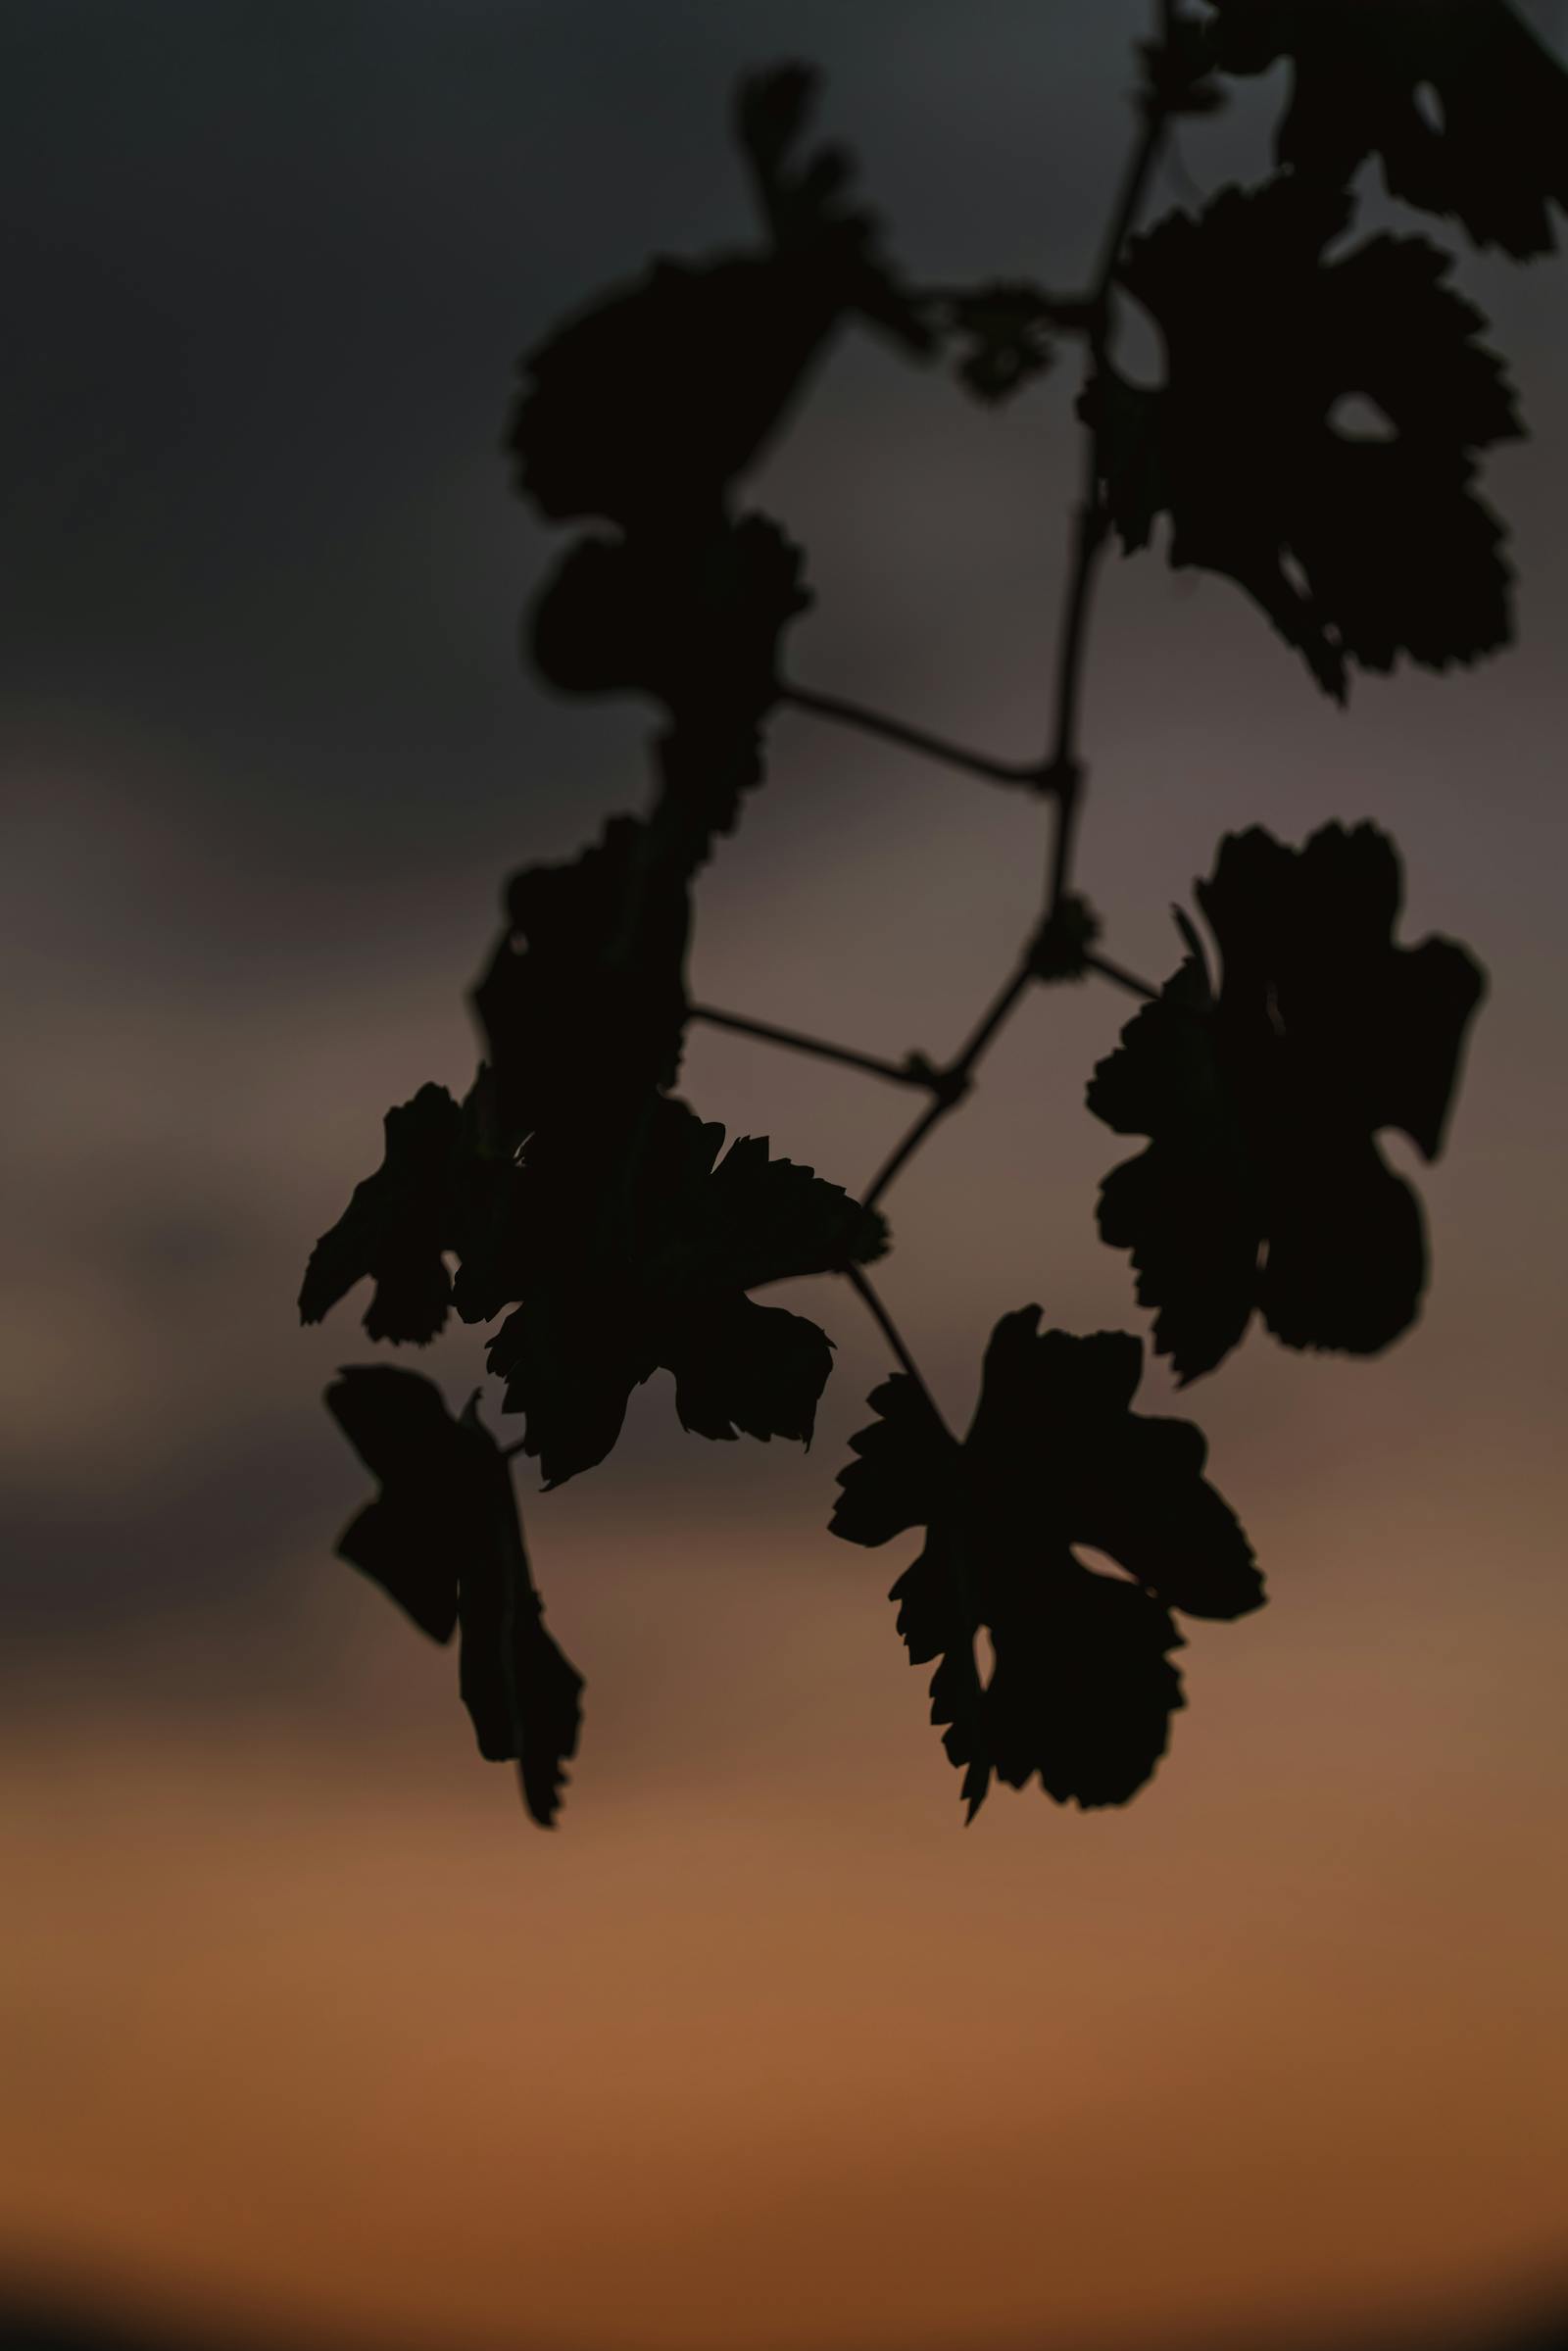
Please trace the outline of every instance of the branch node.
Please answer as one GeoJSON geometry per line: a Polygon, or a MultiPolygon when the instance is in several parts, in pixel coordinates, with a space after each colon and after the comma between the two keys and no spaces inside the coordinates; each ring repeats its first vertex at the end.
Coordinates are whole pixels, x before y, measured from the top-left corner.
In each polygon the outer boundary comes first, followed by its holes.
{"type": "Polygon", "coordinates": [[[1031,975],[1042,982],[1081,980],[1096,961],[1091,953],[1102,927],[1087,901],[1079,894],[1065,892],[1037,931],[1029,949],[1028,959],[1031,975]]]}
{"type": "Polygon", "coordinates": [[[930,1091],[937,1105],[945,1110],[953,1107],[966,1096],[973,1085],[968,1066],[960,1062],[945,1066],[939,1065],[921,1051],[910,1051],[903,1066],[911,1082],[922,1085],[930,1091]]]}

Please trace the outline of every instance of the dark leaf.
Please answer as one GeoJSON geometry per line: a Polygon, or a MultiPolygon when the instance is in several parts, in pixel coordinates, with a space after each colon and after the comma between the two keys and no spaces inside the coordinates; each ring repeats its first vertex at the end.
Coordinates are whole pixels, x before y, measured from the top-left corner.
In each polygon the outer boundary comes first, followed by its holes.
{"type": "Polygon", "coordinates": [[[385,1151],[381,1166],[357,1186],[347,1210],[313,1249],[298,1299],[302,1322],[318,1322],[363,1277],[376,1284],[364,1321],[370,1338],[423,1344],[435,1336],[446,1320],[452,1286],[443,1258],[450,1166],[461,1124],[460,1108],[446,1089],[428,1083],[408,1102],[385,1113],[385,1151]]]}
{"type": "Polygon", "coordinates": [[[877,1255],[886,1245],[882,1219],[808,1168],[768,1157],[765,1142],[742,1138],[718,1163],[724,1133],[667,1097],[651,1100],[629,1160],[600,1169],[547,1141],[523,1159],[531,1253],[520,1304],[491,1344],[490,1369],[508,1381],[506,1408],[525,1413],[525,1445],[552,1486],[603,1459],[616,1440],[631,1391],[662,1367],[675,1375],[677,1411],[686,1427],[710,1438],[780,1436],[807,1443],[830,1364],[831,1345],[812,1322],[751,1302],[746,1293],[774,1280],[840,1270],[877,1255]]]}
{"type": "Polygon", "coordinates": [[[507,927],[473,997],[495,1075],[500,1130],[514,1145],[544,1129],[597,1136],[608,1149],[636,1123],[652,1091],[672,1084],[679,1064],[685,1011],[683,963],[690,921],[685,856],[651,825],[623,815],[610,821],[602,840],[568,864],[527,868],[507,886],[507,927]]]}
{"type": "Polygon", "coordinates": [[[1324,827],[1298,853],[1257,829],[1223,841],[1213,875],[1197,893],[1220,953],[1221,980],[1217,997],[1196,954],[1124,1029],[1118,1051],[1096,1068],[1088,1106],[1118,1133],[1148,1135],[1151,1147],[1106,1177],[1099,1203],[1102,1238],[1132,1252],[1141,1303],[1156,1309],[1155,1344],[1185,1381],[1212,1368],[1240,1340],[1254,1310],[1286,1345],[1365,1354],[1384,1348],[1415,1319],[1428,1275],[1421,1213],[1412,1190],[1383,1160],[1374,1137],[1390,1126],[1405,1132],[1430,1161],[1440,1152],[1465,1030],[1485,989],[1482,971],[1461,946],[1432,938],[1413,950],[1393,943],[1401,896],[1397,854],[1388,836],[1369,825],[1324,827]]]}
{"type": "Polygon", "coordinates": [[[449,1640],[457,1624],[459,1562],[473,1534],[462,1511],[454,1521],[451,1505],[454,1491],[465,1493],[466,1444],[436,1386],[419,1375],[381,1365],[345,1368],[324,1396],[329,1411],[383,1492],[355,1517],[337,1543],[337,1554],[378,1583],[429,1637],[441,1643],[449,1640]]]}
{"type": "Polygon", "coordinates": [[[559,687],[577,692],[644,691],[663,703],[677,719],[714,729],[754,730],[777,696],[778,642],[785,626],[811,603],[802,583],[802,555],[775,523],[758,514],[673,542],[587,538],[569,550],[546,584],[532,617],[532,649],[539,671],[559,687]]]}
{"type": "Polygon", "coordinates": [[[518,489],[550,517],[600,516],[661,538],[703,512],[716,515],[728,483],[757,460],[776,430],[842,314],[840,280],[808,255],[736,257],[702,265],[658,261],[645,278],[565,325],[531,354],[510,437],[518,489]]]}
{"type": "Polygon", "coordinates": [[[582,1680],[544,1628],[541,1601],[533,1584],[507,1462],[477,1417],[476,1398],[459,1420],[449,1414],[437,1389],[417,1374],[378,1366],[346,1368],[326,1395],[329,1408],[383,1491],[348,1527],[338,1553],[379,1582],[431,1637],[444,1641],[461,1627],[460,1687],[485,1759],[516,1761],[527,1809],[540,1826],[552,1826],[561,1801],[564,1763],[577,1749],[582,1680]]]}
{"type": "Polygon", "coordinates": [[[1158,322],[1168,357],[1165,386],[1146,392],[1105,373],[1086,394],[1082,411],[1096,428],[1109,515],[1128,550],[1146,544],[1156,513],[1171,514],[1170,562],[1226,573],[1250,595],[1330,693],[1343,697],[1348,663],[1387,671],[1401,654],[1431,669],[1473,661],[1510,639],[1509,571],[1499,553],[1502,528],[1472,488],[1480,451],[1522,432],[1501,363],[1476,339],[1482,317],[1444,282],[1449,259],[1420,239],[1376,238],[1328,263],[1322,252],[1348,223],[1350,200],[1333,188],[1284,177],[1249,194],[1227,189],[1197,220],[1176,214],[1131,245],[1119,279],[1158,322]],[[1362,436],[1343,426],[1344,402],[1359,395],[1388,420],[1388,435],[1362,436]]]}
{"type": "Polygon", "coordinates": [[[318,1322],[363,1278],[375,1282],[364,1325],[370,1338],[425,1344],[439,1332],[454,1301],[466,1319],[488,1318],[510,1300],[506,1270],[519,1202],[514,1156],[498,1132],[493,1075],[483,1067],[461,1106],[444,1088],[429,1084],[385,1117],[386,1146],[382,1166],[357,1187],[341,1219],[316,1244],[298,1299],[302,1322],[318,1322]],[[447,1252],[462,1258],[455,1282],[445,1262],[447,1252]]]}
{"type": "Polygon", "coordinates": [[[930,1693],[972,1818],[994,1775],[1016,1787],[1036,1774],[1055,1800],[1092,1806],[1125,1801],[1150,1776],[1166,1745],[1168,1714],[1183,1701],[1168,1652],[1182,1644],[1166,1610],[1230,1619],[1259,1605],[1264,1594],[1250,1546],[1232,1511],[1202,1477],[1206,1446],[1196,1427],[1130,1411],[1143,1365],[1141,1344],[1129,1335],[1039,1333],[1039,1307],[1003,1317],[988,1347],[981,1397],[965,1443],[955,1445],[910,1378],[898,1374],[870,1397],[881,1418],[851,1441],[858,1459],[844,1473],[832,1531],[849,1541],[875,1545],[917,1524],[928,1530],[925,1550],[892,1589],[912,1662],[940,1661],[930,1693]],[[1110,1578],[1083,1564],[1074,1543],[1107,1553],[1132,1581],[1110,1578]],[[983,1685],[974,1652],[980,1629],[990,1632],[995,1667],[983,1685]]]}
{"type": "Polygon", "coordinates": [[[780,255],[803,251],[822,262],[830,259],[844,274],[848,304],[910,351],[923,353],[930,339],[922,318],[879,250],[879,224],[873,214],[848,200],[855,176],[854,159],[834,145],[802,152],[822,83],[819,70],[794,61],[742,79],[734,106],[735,134],[752,171],[762,217],[780,255]]]}
{"type": "Polygon", "coordinates": [[[452,1303],[463,1320],[469,1323],[494,1319],[519,1293],[518,1251],[524,1198],[514,1140],[502,1124],[500,1090],[494,1069],[482,1063],[462,1108],[462,1122],[451,1169],[446,1228],[450,1248],[460,1261],[452,1282],[452,1303]]]}
{"type": "Polygon", "coordinates": [[[551,517],[601,516],[661,538],[683,533],[697,514],[716,515],[729,484],[761,455],[840,322],[858,314],[916,349],[926,340],[917,317],[876,253],[874,221],[841,203],[849,167],[830,150],[803,159],[795,152],[806,123],[812,81],[803,69],[790,68],[744,87],[737,116],[773,239],[768,249],[695,265],[659,260],[642,281],[608,296],[531,352],[509,437],[519,489],[551,517]]]}
{"type": "Polygon", "coordinates": [[[1380,159],[1389,193],[1418,208],[1457,219],[1474,241],[1524,258],[1553,249],[1552,206],[1568,209],[1568,74],[1514,9],[1502,0],[1211,0],[1210,54],[1218,68],[1238,75],[1263,73],[1285,58],[1292,64],[1292,90],[1276,135],[1276,158],[1300,172],[1343,185],[1372,154],[1380,159]]]}

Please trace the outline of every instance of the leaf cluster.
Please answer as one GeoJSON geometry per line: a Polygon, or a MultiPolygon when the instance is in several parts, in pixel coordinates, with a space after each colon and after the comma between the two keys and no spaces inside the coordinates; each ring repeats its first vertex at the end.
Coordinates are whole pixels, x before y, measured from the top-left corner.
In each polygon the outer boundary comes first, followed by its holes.
{"type": "Polygon", "coordinates": [[[1504,365],[1429,235],[1357,230],[1358,175],[1375,160],[1391,197],[1518,259],[1548,251],[1568,196],[1568,76],[1502,0],[1209,0],[1160,8],[1137,58],[1136,136],[1092,281],[1067,294],[1007,277],[933,289],[896,266],[843,149],[814,137],[815,73],[786,65],[743,83],[732,122],[759,218],[754,243],[698,260],[664,258],[584,307],[525,355],[506,435],[515,487],[539,514],[573,531],[529,607],[525,646],[540,675],[564,694],[635,693],[656,707],[648,800],[571,860],[514,873],[471,997],[481,1056],[466,1096],[427,1084],[386,1115],[384,1154],[310,1255],[299,1309],[314,1323],[366,1282],[370,1338],[423,1346],[456,1317],[486,1326],[487,1367],[523,1433],[508,1451],[412,1371],[346,1369],[327,1402],[380,1490],[338,1545],[437,1641],[460,1636],[460,1684],[484,1756],[515,1761],[530,1813],[551,1823],[578,1733],[581,1679],[544,1629],[508,1466],[520,1452],[555,1489],[610,1455],[639,1388],[666,1381],[680,1425],[704,1439],[809,1442],[834,1354],[826,1330],[757,1294],[798,1277],[837,1274],[861,1297],[898,1360],[843,1471],[831,1531],[858,1546],[922,1535],[891,1593],[971,1818],[996,1781],[1087,1807],[1123,1803],[1153,1772],[1182,1700],[1176,1618],[1236,1620],[1264,1597],[1253,1552],[1190,1422],[1134,1412],[1145,1347],[1134,1334],[1045,1329],[1039,1304],[1003,1316],[990,1337],[973,1422],[957,1440],[863,1269],[889,1248],[882,1196],[970,1090],[995,1035],[1040,989],[1098,976],[1145,1000],[1087,1084],[1090,1112],[1144,1147],[1105,1175],[1097,1209],[1102,1240],[1128,1254],[1154,1347],[1184,1384],[1218,1367],[1254,1321],[1288,1347],[1372,1355],[1410,1328],[1430,1280],[1422,1207],[1381,1144],[1391,1130],[1438,1157],[1484,975],[1468,950],[1442,938],[1401,945],[1399,853],[1376,824],[1327,823],[1297,848],[1256,827],[1226,837],[1179,926],[1183,959],[1158,987],[1112,961],[1075,874],[1085,649],[1096,569],[1111,544],[1229,578],[1332,697],[1405,661],[1441,672],[1498,651],[1515,627],[1504,528],[1483,492],[1486,455],[1524,430],[1504,365]],[[790,681],[784,646],[811,598],[802,549],[741,495],[844,333],[865,330],[995,407],[1078,353],[1086,493],[1072,528],[1049,748],[1019,768],[790,681]],[[1043,800],[1053,828],[1047,893],[1004,981],[953,1060],[876,1054],[692,1004],[686,979],[696,882],[765,774],[767,722],[784,702],[1043,800]],[[860,1198],[751,1136],[731,1139],[677,1095],[686,1028],[704,1016],[925,1093],[926,1104],[860,1198]],[[1268,177],[1139,227],[1168,134],[1283,62],[1290,82],[1268,177]],[[1131,303],[1152,319],[1164,354],[1159,381],[1135,383],[1116,363],[1117,324],[1131,303]]]}

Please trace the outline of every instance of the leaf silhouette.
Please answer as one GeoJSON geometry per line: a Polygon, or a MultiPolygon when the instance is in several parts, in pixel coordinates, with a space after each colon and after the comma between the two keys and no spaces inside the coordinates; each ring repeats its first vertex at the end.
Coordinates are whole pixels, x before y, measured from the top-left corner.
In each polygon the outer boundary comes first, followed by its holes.
{"type": "Polygon", "coordinates": [[[1096,426],[1108,512],[1127,551],[1147,544],[1156,513],[1171,514],[1170,563],[1226,573],[1250,594],[1329,693],[1344,699],[1348,663],[1386,672],[1401,654],[1434,670],[1476,660],[1510,639],[1509,571],[1499,553],[1502,528],[1472,488],[1479,451],[1522,432],[1501,362],[1475,339],[1482,317],[1444,282],[1450,259],[1423,240],[1379,236],[1329,263],[1322,251],[1348,223],[1351,199],[1335,188],[1283,176],[1252,192],[1226,190],[1197,219],[1177,213],[1130,245],[1118,280],[1157,321],[1168,359],[1163,388],[1143,391],[1106,371],[1085,395],[1081,413],[1096,426]],[[1373,403],[1392,427],[1385,438],[1345,430],[1335,413],[1353,395],[1373,403]]]}
{"type": "Polygon", "coordinates": [[[685,1008],[683,966],[690,917],[684,856],[651,825],[629,816],[612,818],[601,841],[568,864],[531,867],[512,877],[506,896],[507,926],[472,998],[494,1069],[500,1128],[514,1146],[540,1130],[580,1131],[606,1145],[636,1123],[652,1091],[673,1083],[680,1059],[685,1008]]]}
{"type": "Polygon", "coordinates": [[[1132,1335],[1041,1333],[1038,1305],[1003,1316],[987,1348],[980,1401],[962,1445],[950,1438],[912,1379],[897,1373],[869,1398],[881,1418],[850,1442],[858,1458],[844,1473],[831,1530],[845,1540],[874,1546],[916,1525],[926,1530],[926,1547],[891,1590],[912,1663],[938,1662],[930,1695],[972,1820],[994,1776],[1019,1788],[1035,1773],[1054,1799],[1089,1808],[1125,1801],[1149,1779],[1167,1743],[1169,1714],[1184,1702],[1169,1652],[1182,1643],[1167,1610],[1231,1618],[1261,1604],[1263,1588],[1242,1527],[1203,1475],[1205,1442],[1192,1424],[1132,1413],[1144,1350],[1132,1335]],[[1130,1580],[1102,1575],[1075,1556],[1074,1543],[1108,1553],[1130,1580]],[[982,1684],[974,1647],[981,1627],[990,1632],[995,1666],[982,1684]]]}
{"type": "Polygon", "coordinates": [[[677,1413],[687,1429],[713,1439],[780,1436],[808,1443],[831,1360],[831,1344],[813,1322],[751,1300],[747,1292],[776,1280],[838,1270],[873,1257],[886,1246],[883,1219],[808,1168],[768,1157],[766,1142],[743,1138],[718,1161],[725,1132],[669,1098],[656,1098],[647,1108],[635,1152],[626,1165],[595,1170],[549,1139],[524,1154],[526,1255],[520,1304],[491,1343],[489,1369],[507,1381],[506,1408],[525,1413],[525,1445],[552,1486],[602,1460],[615,1443],[632,1391],[661,1367],[674,1375],[677,1413]]]}
{"type": "Polygon", "coordinates": [[[416,1374],[385,1366],[346,1367],[326,1393],[328,1408],[382,1490],[340,1538],[337,1553],[380,1584],[429,1636],[444,1642],[460,1629],[460,1686],[482,1757],[516,1762],[526,1808],[541,1826],[552,1827],[561,1802],[565,1762],[574,1754],[579,1733],[582,1679],[544,1628],[506,1460],[478,1420],[475,1396],[460,1419],[452,1418],[435,1385],[416,1374]]]}
{"type": "Polygon", "coordinates": [[[752,175],[759,210],[780,255],[804,254],[832,261],[842,277],[847,305],[914,354],[926,351],[930,339],[917,302],[906,292],[879,249],[880,225],[875,215],[850,199],[856,166],[848,150],[835,145],[804,147],[824,78],[818,69],[790,61],[741,78],[732,118],[735,134],[752,175]]]}
{"type": "Polygon", "coordinates": [[[493,1074],[482,1067],[461,1106],[445,1088],[427,1083],[410,1102],[385,1113],[385,1149],[381,1167],[356,1187],[348,1207],[312,1251],[298,1301],[302,1323],[317,1323],[364,1278],[375,1284],[363,1325],[372,1339],[425,1344],[439,1333],[454,1302],[470,1321],[498,1312],[508,1298],[504,1267],[517,1208],[514,1159],[496,1131],[493,1074]],[[455,1280],[444,1259],[450,1252],[464,1261],[455,1280]]]}
{"type": "Polygon", "coordinates": [[[662,702],[688,735],[714,746],[736,736],[755,746],[756,730],[778,694],[778,643],[784,627],[812,601],[801,582],[802,557],[780,528],[760,514],[723,522],[679,541],[588,538],[569,550],[542,591],[532,616],[532,650],[539,671],[564,690],[580,692],[642,691],[662,702]]]}
{"type": "Polygon", "coordinates": [[[1215,996],[1197,944],[1158,1000],[1136,1014],[1089,1085],[1088,1107],[1119,1133],[1149,1135],[1150,1148],[1105,1178],[1098,1209],[1102,1238],[1132,1252],[1140,1302],[1156,1310],[1154,1340],[1184,1382],[1213,1368],[1240,1340],[1254,1310],[1287,1346],[1367,1354],[1385,1347],[1415,1319],[1428,1273],[1420,1204],[1376,1148],[1380,1129],[1402,1129],[1430,1162],[1441,1150],[1466,1027],[1484,993],[1484,974],[1462,946],[1432,937],[1413,950],[1393,944],[1402,888],[1395,844],[1370,823],[1348,830],[1335,823],[1294,851],[1258,828],[1223,841],[1212,877],[1196,892],[1220,953],[1221,983],[1215,996]]]}
{"type": "Polygon", "coordinates": [[[427,1083],[410,1102],[384,1114],[385,1148],[381,1166],[357,1186],[343,1216],[316,1243],[298,1298],[302,1323],[318,1322],[362,1278],[370,1277],[375,1287],[364,1322],[370,1338],[421,1344],[433,1338],[445,1322],[451,1298],[451,1281],[441,1253],[448,1245],[449,1171],[461,1125],[460,1107],[445,1088],[427,1083]]]}
{"type": "Polygon", "coordinates": [[[1369,156],[1379,156],[1389,193],[1420,209],[1457,219],[1478,246],[1496,245],[1519,260],[1550,251],[1554,244],[1551,207],[1568,208],[1568,74],[1505,0],[1209,0],[1216,13],[1208,30],[1210,54],[1218,68],[1235,74],[1256,74],[1289,58],[1293,90],[1275,136],[1278,162],[1343,185],[1369,156]]]}
{"type": "Polygon", "coordinates": [[[602,516],[630,529],[679,537],[704,511],[715,514],[730,482],[763,452],[838,325],[859,315],[916,352],[926,347],[925,327],[878,255],[872,217],[841,203],[850,165],[832,148],[798,157],[817,78],[805,68],[785,67],[743,86],[736,121],[772,240],[763,250],[694,265],[659,260],[642,281],[612,294],[563,327],[529,355],[509,437],[518,489],[551,517],[602,516]]]}

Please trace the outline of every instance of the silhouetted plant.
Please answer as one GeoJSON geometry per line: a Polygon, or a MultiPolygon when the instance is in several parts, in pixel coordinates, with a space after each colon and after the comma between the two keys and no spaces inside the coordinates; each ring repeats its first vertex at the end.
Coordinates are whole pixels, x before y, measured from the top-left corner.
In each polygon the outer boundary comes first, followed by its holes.
{"type": "Polygon", "coordinates": [[[592,521],[537,596],[529,637],[540,671],[568,692],[638,691],[662,707],[653,802],[568,864],[528,868],[508,885],[504,928],[473,996],[486,1056],[464,1102],[428,1084],[386,1119],[386,1156],[312,1254],[299,1305],[313,1322],[367,1277],[370,1336],[422,1344],[447,1321],[496,1322],[487,1358],[524,1431],[508,1452],[411,1371],[348,1369],[327,1400],[382,1490],[338,1544],[438,1641],[462,1632],[461,1685],[484,1756],[515,1758],[532,1817],[550,1825],[578,1734],[580,1678],[544,1630],[506,1464],[524,1451],[555,1486],[607,1456],[635,1387],[666,1370],[682,1425],[709,1439],[809,1437],[832,1352],[818,1326],[750,1295],[790,1277],[838,1272],[867,1306],[898,1363],[843,1474],[832,1531],[864,1545],[922,1528],[926,1545],[893,1587],[911,1660],[937,1663],[931,1703],[972,1817],[994,1777],[1087,1806],[1124,1802],[1154,1770],[1181,1696],[1171,1614],[1235,1618],[1264,1596],[1250,1544],[1204,1469],[1199,1430],[1131,1411],[1143,1351],[1133,1335],[1042,1333],[1032,1304],[997,1324],[969,1435],[953,1437],[864,1268],[889,1246],[880,1204],[913,1154],[962,1101],[995,1035],[1035,987],[1095,974],[1147,1000],[1088,1087],[1093,1113],[1148,1146],[1104,1179],[1100,1233],[1131,1255],[1155,1345],[1185,1382],[1217,1366],[1255,1315],[1286,1346],[1374,1353],[1413,1323],[1428,1276],[1421,1206],[1376,1143],[1393,1126],[1437,1156],[1483,974],[1457,944],[1396,945],[1400,862],[1383,832],[1329,825],[1296,850],[1255,829],[1222,842],[1175,976],[1156,988],[1108,959],[1075,880],[1080,692],[1092,596],[1107,546],[1147,547],[1165,516],[1169,560],[1230,576],[1341,700],[1353,670],[1471,662],[1512,635],[1502,527],[1476,492],[1481,453],[1521,431],[1506,374],[1432,243],[1383,233],[1348,247],[1356,171],[1377,156],[1390,193],[1521,258],[1551,248],[1551,208],[1568,206],[1568,78],[1502,0],[1163,0],[1140,56],[1137,133],[1089,286],[1067,298],[1021,282],[920,289],[889,262],[841,151],[808,142],[815,76],[792,65],[746,82],[734,118],[764,226],[758,247],[696,265],[666,262],[584,311],[528,355],[509,438],[518,489],[548,517],[592,521]],[[858,322],[997,403],[1080,345],[1085,485],[1072,521],[1050,746],[1038,763],[1008,763],[788,679],[783,634],[809,601],[801,553],[767,516],[736,512],[737,481],[775,437],[836,333],[858,322]],[[781,705],[856,727],[1049,804],[1054,823],[1046,903],[1000,989],[953,1061],[894,1060],[688,1001],[692,882],[763,776],[762,728],[781,705]],[[692,1019],[850,1064],[927,1099],[861,1199],[698,1117],[671,1093],[692,1019]],[[1283,59],[1293,73],[1270,180],[1136,230],[1169,125],[1283,59]],[[1167,364],[1156,389],[1129,383],[1111,357],[1116,312],[1130,298],[1155,321],[1167,364]],[[1388,430],[1358,435],[1339,416],[1348,394],[1373,402],[1388,430]],[[1124,1579],[1087,1566],[1075,1543],[1108,1554],[1124,1579]]]}

